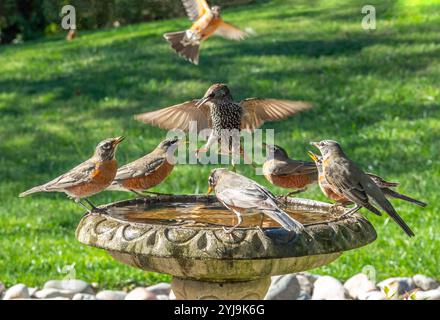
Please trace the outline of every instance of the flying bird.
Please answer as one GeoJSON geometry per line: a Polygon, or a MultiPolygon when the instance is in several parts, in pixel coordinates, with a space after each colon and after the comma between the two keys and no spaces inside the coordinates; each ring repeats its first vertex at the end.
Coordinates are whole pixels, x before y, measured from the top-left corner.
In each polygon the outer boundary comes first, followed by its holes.
{"type": "Polygon", "coordinates": [[[262,172],[265,177],[271,184],[284,188],[296,190],[287,194],[286,196],[299,192],[304,191],[306,187],[317,182],[318,178],[318,171],[316,165],[312,162],[308,161],[296,160],[289,158],[288,154],[282,147],[275,145],[271,145],[265,144],[267,150],[268,156],[264,163],[262,172]]]}
{"type": "MultiPolygon", "coordinates": [[[[210,87],[202,98],[189,101],[176,105],[154,111],[136,115],[135,119],[167,130],[180,129],[186,131],[195,130],[199,132],[206,129],[211,129],[207,142],[198,152],[207,152],[211,146],[221,138],[228,139],[230,145],[233,137],[239,134],[240,130],[253,130],[261,126],[264,122],[280,120],[312,107],[311,103],[300,101],[296,101],[262,98],[251,98],[245,99],[239,102],[235,102],[226,84],[215,84],[210,87]]],[[[231,149],[233,154],[240,154],[239,144],[232,143],[231,149]]]]}
{"type": "Polygon", "coordinates": [[[98,210],[87,198],[106,189],[112,183],[117,171],[117,163],[115,158],[115,154],[118,144],[125,139],[121,137],[105,139],[98,144],[92,157],[64,174],[42,185],[33,188],[20,194],[19,197],[24,197],[31,194],[39,192],[63,192],[82,206],[91,212],[84,204],[81,200],[85,200],[94,210],[98,210]]]}
{"type": "Polygon", "coordinates": [[[318,142],[311,142],[311,144],[319,149],[322,155],[322,165],[324,177],[336,194],[343,196],[355,204],[355,207],[344,214],[345,215],[351,214],[358,211],[360,208],[364,207],[373,213],[380,216],[381,212],[373,205],[377,205],[382,209],[397,223],[408,236],[414,236],[414,233],[401,217],[397,213],[392,205],[387,199],[385,194],[377,184],[371,178],[346,156],[339,144],[335,141],[331,140],[325,140],[318,142]]]}
{"type": "Polygon", "coordinates": [[[257,213],[265,215],[279,223],[285,229],[289,231],[299,232],[304,229],[303,225],[291,217],[279,207],[276,197],[268,190],[254,181],[248,178],[223,168],[212,170],[208,180],[209,186],[208,193],[215,191],[218,200],[231,211],[235,213],[238,219],[238,223],[225,232],[230,233],[243,223],[242,215],[252,213],[253,214],[257,213]]]}
{"type": "Polygon", "coordinates": [[[152,152],[142,157],[119,168],[112,184],[108,188],[108,190],[131,191],[141,196],[140,192],[147,190],[156,186],[163,182],[170,174],[174,167],[174,163],[169,161],[173,156],[178,145],[179,139],[175,138],[163,140],[152,152]]]}
{"type": "Polygon", "coordinates": [[[220,15],[220,7],[218,6],[209,7],[208,3],[204,0],[182,0],[184,7],[189,18],[193,23],[191,27],[184,31],[165,33],[164,38],[170,43],[172,48],[180,55],[184,58],[197,65],[199,61],[199,49],[201,42],[209,38],[211,35],[216,34],[231,40],[243,40],[247,35],[247,33],[232,25],[224,21],[220,15]]]}

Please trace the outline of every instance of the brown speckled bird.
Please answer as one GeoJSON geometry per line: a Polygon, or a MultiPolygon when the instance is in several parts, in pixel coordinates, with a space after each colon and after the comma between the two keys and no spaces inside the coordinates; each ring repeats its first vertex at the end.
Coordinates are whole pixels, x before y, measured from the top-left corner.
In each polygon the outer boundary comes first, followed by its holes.
{"type": "Polygon", "coordinates": [[[20,194],[19,197],[24,197],[33,193],[42,192],[63,192],[90,212],[90,211],[82,202],[83,198],[94,210],[98,209],[86,198],[100,192],[108,187],[112,183],[117,171],[117,163],[115,157],[115,153],[118,145],[125,137],[118,137],[116,138],[110,138],[102,141],[98,144],[92,157],[66,173],[45,184],[33,188],[20,194]]]}
{"type": "Polygon", "coordinates": [[[341,195],[345,197],[355,204],[354,208],[349,210],[345,215],[351,214],[363,207],[376,214],[381,215],[380,211],[372,204],[376,204],[386,212],[402,229],[408,236],[414,236],[414,233],[401,217],[397,213],[392,205],[387,199],[385,194],[376,184],[372,179],[347,157],[338,143],[332,140],[325,140],[318,142],[312,142],[311,144],[318,148],[322,155],[322,165],[324,177],[336,194],[341,195]]]}
{"type": "MultiPolygon", "coordinates": [[[[189,101],[176,105],[154,111],[141,114],[134,116],[137,120],[169,130],[176,129],[180,129],[185,131],[196,130],[198,134],[203,129],[212,129],[207,142],[204,147],[198,150],[198,152],[204,152],[208,151],[211,145],[219,140],[226,133],[231,133],[228,139],[235,134],[239,134],[239,131],[243,129],[252,130],[261,126],[264,122],[280,120],[312,107],[310,103],[299,101],[280,100],[276,99],[252,98],[245,99],[238,103],[234,101],[229,89],[226,84],[214,84],[207,91],[202,99],[189,101]],[[197,127],[193,127],[194,123],[197,127]]],[[[240,154],[239,146],[232,144],[232,154],[240,154]]]]}
{"type": "Polygon", "coordinates": [[[306,190],[304,189],[309,185],[317,182],[318,178],[318,173],[316,165],[312,162],[307,161],[295,160],[289,158],[287,152],[282,147],[275,145],[265,145],[267,150],[268,156],[263,165],[263,174],[268,181],[274,185],[284,188],[297,190],[287,194],[286,196],[306,190]]]}
{"type": "Polygon", "coordinates": [[[174,167],[174,152],[178,146],[179,139],[175,138],[170,139],[166,139],[159,144],[152,152],[139,159],[120,167],[112,184],[107,188],[110,190],[127,191],[131,191],[139,195],[143,195],[138,192],[145,191],[158,185],[166,179],[170,174],[174,167]]]}
{"type": "MultiPolygon", "coordinates": [[[[385,180],[379,176],[367,172],[367,174],[384,193],[388,197],[399,199],[415,204],[424,208],[427,204],[423,202],[410,197],[391,189],[391,188],[396,187],[400,184],[396,182],[390,182],[385,180]]],[[[325,179],[323,172],[322,165],[322,157],[317,155],[310,151],[308,152],[309,156],[315,161],[319,176],[319,185],[324,194],[330,199],[343,205],[353,204],[349,199],[348,199],[342,195],[338,195],[333,191],[331,187],[325,179]]]]}
{"type": "Polygon", "coordinates": [[[182,0],[185,9],[188,16],[193,23],[190,29],[184,31],[165,33],[164,38],[170,43],[172,48],[180,55],[191,62],[197,65],[199,61],[199,49],[201,42],[209,38],[211,35],[216,34],[231,40],[243,40],[247,35],[247,33],[232,25],[224,21],[220,16],[220,6],[214,6],[210,8],[205,0],[182,0]]]}
{"type": "Polygon", "coordinates": [[[225,231],[229,233],[236,229],[243,221],[242,215],[260,213],[258,214],[265,215],[279,223],[285,230],[297,232],[304,229],[303,225],[291,217],[278,206],[278,202],[275,196],[265,188],[254,181],[248,178],[223,168],[212,170],[208,181],[209,185],[208,193],[215,191],[218,200],[226,207],[237,215],[238,221],[236,225],[225,231]]]}

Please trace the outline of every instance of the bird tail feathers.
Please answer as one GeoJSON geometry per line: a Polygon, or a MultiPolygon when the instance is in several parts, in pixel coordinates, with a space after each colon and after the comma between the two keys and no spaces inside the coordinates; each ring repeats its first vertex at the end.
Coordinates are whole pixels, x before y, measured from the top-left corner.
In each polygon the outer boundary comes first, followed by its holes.
{"type": "Polygon", "coordinates": [[[199,40],[188,37],[189,30],[184,31],[165,33],[164,38],[170,43],[172,48],[180,55],[191,62],[197,65],[199,61],[199,52],[200,42],[199,40]]]}
{"type": "Polygon", "coordinates": [[[304,226],[299,222],[295,220],[291,217],[285,212],[279,209],[280,210],[264,210],[264,214],[265,214],[277,222],[285,229],[289,231],[293,231],[298,232],[304,230],[304,226]]]}
{"type": "Polygon", "coordinates": [[[38,186],[30,189],[26,191],[19,194],[19,197],[25,197],[31,194],[40,192],[44,191],[44,185],[40,186],[38,186]]]}
{"type": "Polygon", "coordinates": [[[391,197],[403,200],[408,202],[413,203],[417,205],[422,207],[426,207],[427,205],[427,203],[423,202],[405,195],[399,193],[395,191],[388,188],[382,189],[386,196],[387,195],[391,197]]]}

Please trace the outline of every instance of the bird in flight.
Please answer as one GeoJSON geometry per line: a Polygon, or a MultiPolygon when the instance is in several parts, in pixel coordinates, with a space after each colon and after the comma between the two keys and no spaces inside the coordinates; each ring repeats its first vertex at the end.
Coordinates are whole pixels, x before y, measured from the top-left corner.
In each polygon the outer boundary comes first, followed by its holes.
{"type": "Polygon", "coordinates": [[[220,35],[224,38],[232,40],[241,40],[248,36],[246,32],[224,21],[220,15],[220,7],[218,6],[209,7],[208,3],[204,0],[182,0],[184,6],[189,19],[194,22],[191,27],[184,31],[165,33],[164,38],[170,43],[172,48],[180,55],[184,58],[197,65],[199,61],[199,49],[201,42],[207,39],[214,34],[220,35]]]}

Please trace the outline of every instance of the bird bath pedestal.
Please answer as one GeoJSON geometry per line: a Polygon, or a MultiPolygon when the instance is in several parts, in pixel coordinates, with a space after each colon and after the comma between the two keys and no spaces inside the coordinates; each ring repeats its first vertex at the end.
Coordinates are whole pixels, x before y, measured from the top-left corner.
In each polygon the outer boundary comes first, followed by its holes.
{"type": "Polygon", "coordinates": [[[107,250],[116,260],[134,267],[149,271],[172,274],[172,289],[177,299],[263,299],[269,287],[271,276],[299,272],[325,265],[335,260],[345,251],[363,246],[375,240],[376,233],[373,227],[365,218],[357,214],[340,220],[336,218],[345,210],[340,207],[333,207],[325,203],[300,198],[288,198],[284,209],[296,219],[305,225],[305,232],[298,234],[288,232],[266,217],[262,229],[254,227],[259,224],[260,215],[245,216],[243,225],[230,234],[224,232],[223,226],[229,227],[235,223],[235,215],[221,206],[214,196],[183,196],[157,196],[119,202],[102,207],[107,210],[107,214],[88,214],[81,219],[76,233],[77,239],[84,244],[107,250]]]}

